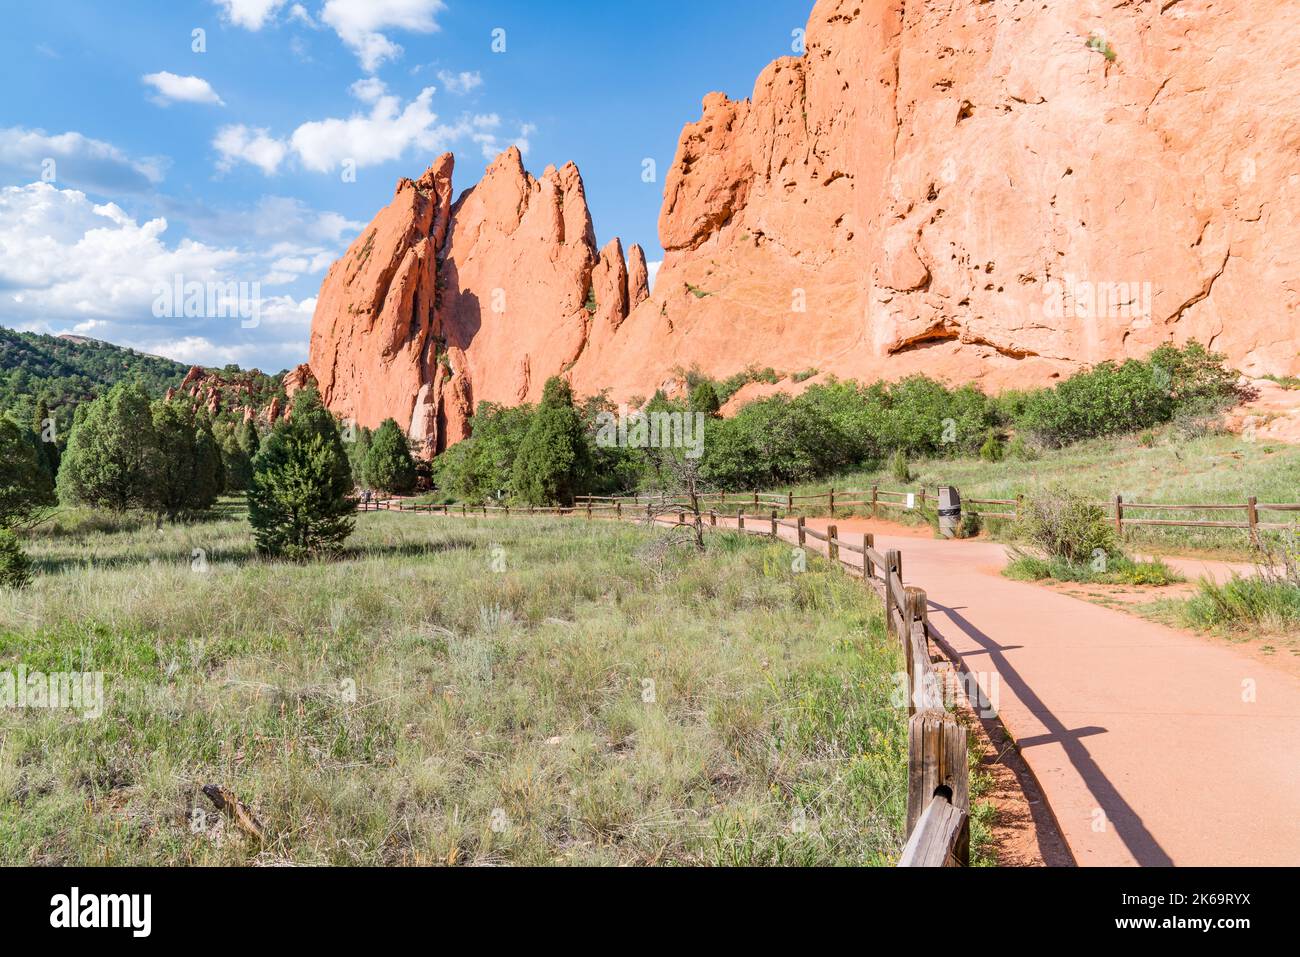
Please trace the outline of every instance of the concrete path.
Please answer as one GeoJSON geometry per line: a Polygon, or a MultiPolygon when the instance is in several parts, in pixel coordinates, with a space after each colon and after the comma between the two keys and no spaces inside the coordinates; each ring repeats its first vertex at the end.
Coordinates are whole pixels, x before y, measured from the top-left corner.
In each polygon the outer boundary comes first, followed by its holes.
{"type": "MultiPolygon", "coordinates": [[[[905,583],[926,589],[935,638],[958,656],[963,669],[976,677],[1037,778],[1076,859],[1080,865],[1300,865],[1300,680],[1230,647],[1038,586],[1004,579],[1005,547],[991,543],[890,536],[868,520],[838,520],[840,538],[861,545],[863,531],[877,531],[876,548],[901,550],[905,583]]],[[[809,526],[824,530],[829,520],[809,519],[809,526]]],[[[1198,562],[1219,578],[1226,570],[1198,562]]]]}

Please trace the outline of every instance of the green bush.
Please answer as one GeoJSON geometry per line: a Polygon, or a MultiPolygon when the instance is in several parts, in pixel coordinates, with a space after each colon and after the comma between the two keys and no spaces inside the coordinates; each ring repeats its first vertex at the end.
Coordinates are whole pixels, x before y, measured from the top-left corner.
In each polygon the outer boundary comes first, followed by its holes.
{"type": "Polygon", "coordinates": [[[1282,629],[1293,628],[1300,623],[1300,587],[1283,580],[1235,577],[1221,585],[1205,579],[1199,583],[1198,592],[1183,605],[1180,617],[1191,627],[1233,629],[1251,626],[1282,629]]]}
{"type": "Polygon", "coordinates": [[[104,396],[78,408],[66,450],[62,457],[58,479],[59,499],[67,504],[79,504],[121,512],[134,508],[153,508],[157,503],[159,474],[165,466],[158,448],[149,396],[143,385],[123,382],[115,386],[104,396]]]}
{"type": "Polygon", "coordinates": [[[159,467],[153,482],[153,506],[173,521],[184,513],[205,511],[211,508],[225,488],[225,471],[220,450],[205,411],[197,409],[192,403],[179,398],[172,401],[158,400],[151,405],[153,432],[159,458],[159,467]]]}
{"type": "Polygon", "coordinates": [[[899,449],[890,457],[890,473],[894,480],[901,483],[906,483],[910,482],[912,477],[908,460],[904,451],[899,449]]]}
{"type": "Polygon", "coordinates": [[[1210,352],[1197,342],[1191,342],[1180,349],[1170,345],[1160,347],[1144,361],[1130,360],[1118,365],[1109,361],[1073,376],[1052,388],[1030,394],[1023,402],[1015,424],[1045,446],[1060,447],[1089,438],[1135,432],[1172,421],[1177,416],[1198,421],[1213,418],[1236,398],[1235,373],[1224,366],[1225,356],[1210,352]]]}
{"type": "Polygon", "coordinates": [[[1102,507],[1090,502],[1078,493],[1058,486],[1023,501],[1015,524],[1021,538],[1042,551],[1048,556],[1076,566],[1091,561],[1101,554],[1108,560],[1120,554],[1115,530],[1102,507]]]}
{"type": "Polygon", "coordinates": [[[15,534],[7,529],[0,529],[0,588],[19,589],[27,587],[31,582],[31,562],[22,549],[15,534]]]}
{"type": "Polygon", "coordinates": [[[529,430],[535,410],[532,406],[508,408],[496,404],[482,402],[471,420],[471,438],[452,447],[440,455],[434,463],[434,482],[443,493],[472,504],[481,504],[512,493],[515,460],[529,430]]]}
{"type": "Polygon", "coordinates": [[[417,478],[416,466],[405,434],[394,419],[386,419],[374,434],[364,461],[365,484],[381,491],[399,495],[408,495],[415,490],[417,478]]]}
{"type": "Polygon", "coordinates": [[[0,415],[0,529],[10,528],[28,521],[40,511],[55,502],[49,475],[43,465],[37,437],[27,432],[5,415],[0,415]]]}
{"type": "Polygon", "coordinates": [[[995,431],[990,429],[979,453],[981,460],[992,463],[1001,462],[1005,456],[1005,450],[1001,440],[995,431]]]}
{"type": "Polygon", "coordinates": [[[513,464],[512,485],[515,496],[525,504],[539,506],[551,505],[572,506],[577,495],[583,493],[591,474],[591,459],[588,435],[580,414],[574,405],[571,387],[562,378],[554,377],[545,384],[542,400],[530,422],[513,464]]]}
{"type": "Polygon", "coordinates": [[[296,559],[337,551],[353,530],[356,501],[352,496],[353,478],[337,423],[321,403],[316,391],[310,388],[296,394],[291,416],[282,419],[265,439],[253,463],[252,483],[248,495],[249,518],[260,553],[296,559]]]}

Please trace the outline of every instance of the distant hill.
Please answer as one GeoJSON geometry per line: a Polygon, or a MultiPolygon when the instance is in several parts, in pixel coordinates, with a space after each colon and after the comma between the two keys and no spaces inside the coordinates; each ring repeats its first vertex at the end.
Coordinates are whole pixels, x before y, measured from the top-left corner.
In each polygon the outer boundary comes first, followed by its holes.
{"type": "Polygon", "coordinates": [[[169,388],[179,384],[190,367],[174,361],[80,336],[52,336],[18,332],[0,326],[0,415],[7,412],[20,422],[32,422],[37,401],[43,398],[51,409],[58,409],[62,421],[76,404],[95,398],[122,379],[139,378],[154,394],[161,395],[169,388]]]}

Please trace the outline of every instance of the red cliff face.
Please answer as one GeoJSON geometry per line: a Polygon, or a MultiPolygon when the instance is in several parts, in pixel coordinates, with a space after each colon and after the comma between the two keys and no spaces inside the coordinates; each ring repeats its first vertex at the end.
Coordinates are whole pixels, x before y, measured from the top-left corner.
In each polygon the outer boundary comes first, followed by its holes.
{"type": "Polygon", "coordinates": [[[1251,374],[1300,374],[1300,220],[1300,120],[1294,69],[1300,24],[1281,4],[1240,0],[1140,2],[1089,12],[1074,5],[1013,2],[924,5],[892,0],[819,0],[811,14],[804,56],[779,59],[763,72],[749,101],[708,95],[701,119],[685,128],[667,181],[659,231],[666,254],[651,295],[642,250],[612,242],[598,251],[576,167],[529,177],[514,150],[497,159],[481,183],[450,207],[450,157],[445,157],[416,184],[408,182],[327,278],[314,323],[311,364],[330,406],[371,426],[391,414],[435,451],[465,435],[465,418],[479,400],[512,403],[536,399],[547,376],[565,373],[581,395],[610,387],[617,398],[648,394],[690,365],[721,378],[753,365],[868,379],[921,372],[996,388],[1041,383],[1097,361],[1143,355],[1162,342],[1199,338],[1251,374]]]}

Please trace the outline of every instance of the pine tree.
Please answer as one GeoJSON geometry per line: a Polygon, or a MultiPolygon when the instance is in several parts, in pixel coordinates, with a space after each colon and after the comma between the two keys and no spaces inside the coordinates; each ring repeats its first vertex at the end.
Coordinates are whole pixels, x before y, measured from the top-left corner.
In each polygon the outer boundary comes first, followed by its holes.
{"type": "Polygon", "coordinates": [[[161,463],[147,392],[141,384],[122,382],[96,401],[78,407],[58,476],[59,499],[67,503],[106,508],[116,512],[153,507],[157,501],[156,487],[161,463]]]}
{"type": "Polygon", "coordinates": [[[364,461],[364,475],[367,484],[381,491],[401,495],[408,495],[416,488],[416,466],[410,452],[407,438],[396,421],[390,418],[384,421],[374,435],[364,461]]]}
{"type": "Polygon", "coordinates": [[[716,390],[712,382],[706,380],[701,382],[690,391],[688,404],[690,412],[697,413],[702,413],[709,418],[716,418],[719,414],[721,406],[716,390]]]}
{"type": "Polygon", "coordinates": [[[246,492],[251,482],[251,458],[246,449],[242,427],[227,426],[217,429],[217,440],[225,473],[225,492],[246,492]]]}
{"type": "Polygon", "coordinates": [[[533,416],[514,463],[512,483],[515,495],[526,504],[571,506],[590,480],[591,454],[581,416],[574,405],[572,392],[568,383],[557,377],[546,382],[542,400],[533,416]]]}
{"type": "Polygon", "coordinates": [[[257,455],[260,445],[260,438],[256,427],[251,418],[242,423],[238,435],[239,445],[250,460],[257,455]]]}
{"type": "Polygon", "coordinates": [[[206,415],[187,402],[158,400],[151,407],[153,427],[161,462],[155,486],[155,504],[160,511],[173,521],[184,513],[208,510],[215,503],[224,483],[224,473],[219,449],[206,415]]]}
{"type": "Polygon", "coordinates": [[[23,551],[17,538],[11,530],[0,528],[0,588],[22,589],[31,583],[31,561],[23,551]]]}
{"type": "Polygon", "coordinates": [[[0,414],[0,529],[11,528],[24,523],[45,507],[54,504],[53,484],[42,466],[37,439],[6,416],[0,414]]]}
{"type": "Polygon", "coordinates": [[[355,430],[353,441],[346,446],[349,460],[356,483],[365,488],[373,487],[365,468],[366,461],[373,439],[373,431],[365,426],[358,426],[355,430]]]}
{"type": "Polygon", "coordinates": [[[353,478],[336,420],[323,406],[315,389],[308,388],[296,394],[291,416],[282,419],[263,441],[253,464],[252,484],[248,493],[249,517],[260,552],[295,559],[338,550],[353,530],[356,501],[352,496],[353,478]]]}
{"type": "Polygon", "coordinates": [[[61,452],[54,426],[54,420],[44,399],[40,399],[37,403],[33,426],[39,443],[39,450],[42,467],[49,477],[50,488],[53,488],[57,477],[61,452]]]}

